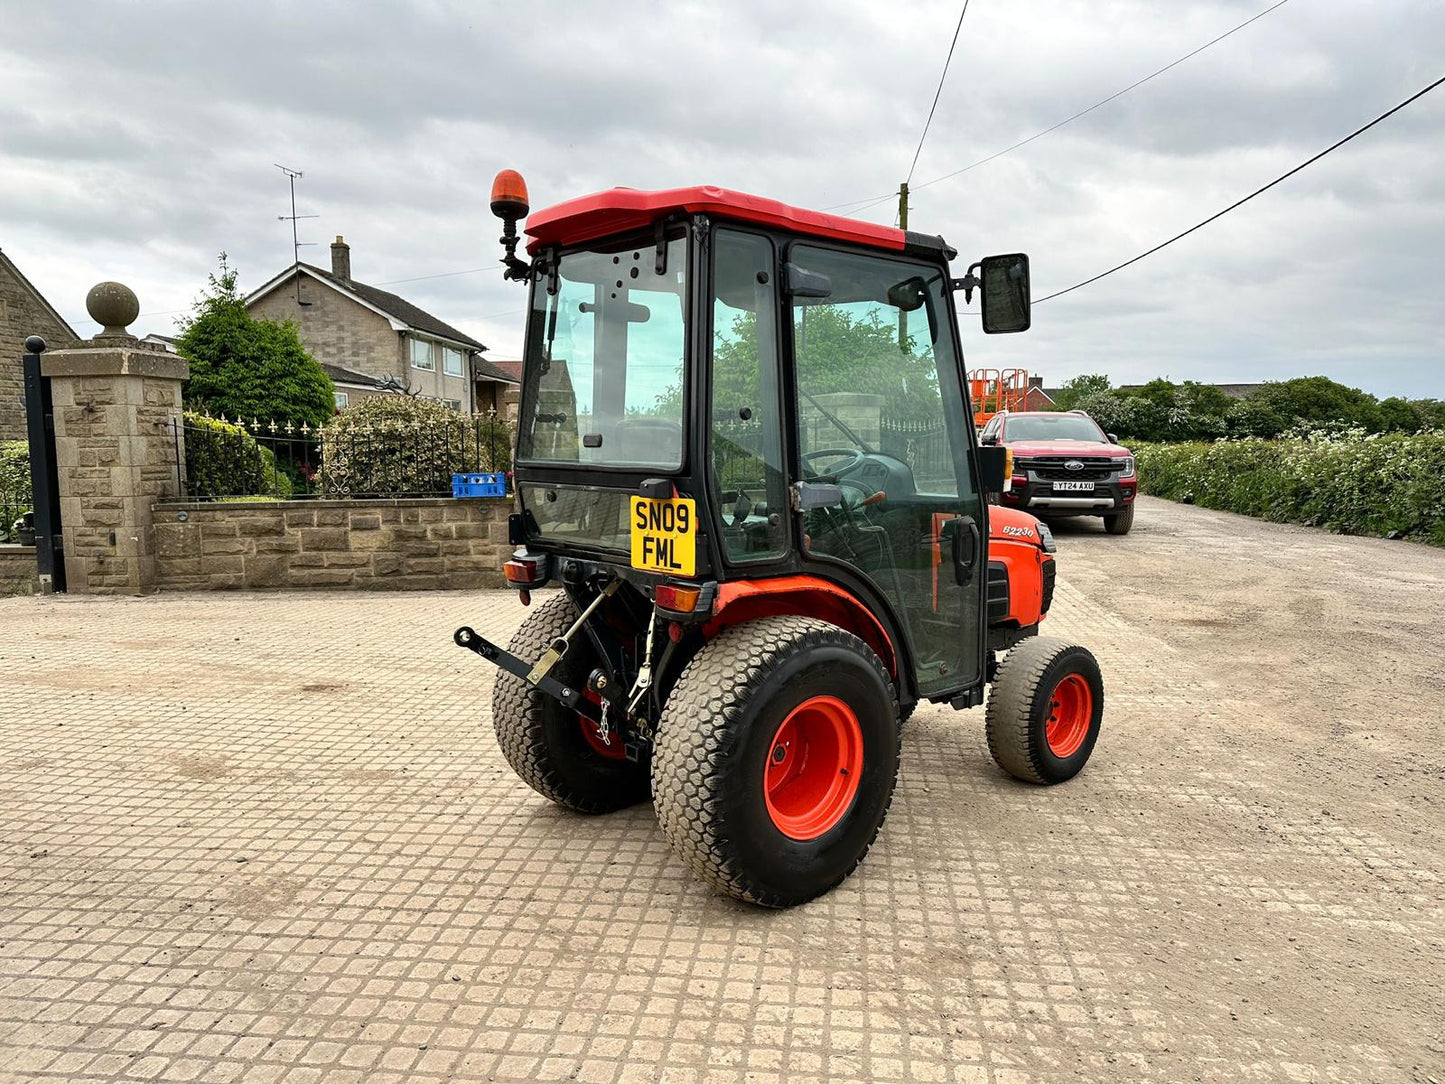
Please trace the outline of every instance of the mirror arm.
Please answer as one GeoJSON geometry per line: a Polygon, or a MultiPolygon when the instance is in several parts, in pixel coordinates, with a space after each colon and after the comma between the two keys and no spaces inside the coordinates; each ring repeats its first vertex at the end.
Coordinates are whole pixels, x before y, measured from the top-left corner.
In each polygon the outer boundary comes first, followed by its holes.
{"type": "Polygon", "coordinates": [[[976,262],[968,268],[964,277],[960,279],[951,279],[951,287],[956,290],[962,290],[964,294],[965,304],[971,304],[973,291],[981,284],[979,279],[975,274],[975,270],[981,267],[981,263],[976,262]]]}

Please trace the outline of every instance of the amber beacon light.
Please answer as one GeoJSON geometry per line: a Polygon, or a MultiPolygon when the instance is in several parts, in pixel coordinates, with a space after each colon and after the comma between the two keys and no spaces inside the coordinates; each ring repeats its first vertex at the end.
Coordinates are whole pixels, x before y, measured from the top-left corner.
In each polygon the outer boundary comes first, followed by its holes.
{"type": "Polygon", "coordinates": [[[525,182],[520,173],[509,168],[496,173],[492,187],[490,204],[493,214],[503,221],[504,231],[500,239],[505,251],[503,262],[506,266],[505,278],[525,281],[528,271],[527,264],[515,255],[518,242],[517,222],[529,213],[529,200],[525,182]]]}

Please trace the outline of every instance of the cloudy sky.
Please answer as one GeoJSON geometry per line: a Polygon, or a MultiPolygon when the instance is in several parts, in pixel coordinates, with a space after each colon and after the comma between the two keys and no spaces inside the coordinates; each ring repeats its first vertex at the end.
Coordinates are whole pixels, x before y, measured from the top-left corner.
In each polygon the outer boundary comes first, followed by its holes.
{"type": "MultiPolygon", "coordinates": [[[[955,0],[660,3],[134,3],[0,0],[0,245],[83,335],[95,332],[82,303],[89,285],[109,277],[131,284],[142,300],[137,330],[170,332],[224,249],[250,288],[291,262],[287,186],[274,162],[305,171],[297,189],[306,260],[327,264],[327,241],[346,235],[356,279],[388,287],[480,338],[501,358],[520,351],[522,288],[501,282],[487,194],[497,168],[522,169],[535,207],[601,188],[718,184],[817,208],[891,192],[907,173],[959,13],[955,0]]],[[[942,234],[966,256],[1024,250],[1033,258],[1035,297],[1063,288],[1126,259],[1234,201],[1445,74],[1445,3],[1432,0],[1293,0],[1191,60],[1059,131],[962,175],[928,184],[1095,103],[1270,6],[1270,0],[972,0],[915,179],[910,226],[942,234]]],[[[1025,366],[1054,382],[1088,371],[1129,383],[1158,375],[1226,382],[1322,373],[1377,393],[1445,397],[1445,87],[1204,231],[1104,281],[1038,307],[1030,334],[987,338],[965,326],[970,365],[1025,366]]],[[[885,200],[859,217],[891,222],[897,203],[885,200]]]]}

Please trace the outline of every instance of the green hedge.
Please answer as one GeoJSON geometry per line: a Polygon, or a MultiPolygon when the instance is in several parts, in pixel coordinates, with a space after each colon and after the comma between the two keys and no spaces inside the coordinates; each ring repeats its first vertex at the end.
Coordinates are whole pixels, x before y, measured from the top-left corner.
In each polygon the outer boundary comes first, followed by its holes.
{"type": "Polygon", "coordinates": [[[0,542],[14,541],[12,528],[15,520],[32,509],[33,503],[28,444],[24,441],[0,441],[0,542]]]}
{"type": "Polygon", "coordinates": [[[1211,443],[1131,444],[1138,458],[1141,491],[1164,498],[1274,520],[1322,527],[1342,533],[1405,538],[1445,547],[1445,432],[1369,435],[1356,431],[1343,434],[1317,434],[1281,440],[1249,439],[1211,443]]]}
{"type": "Polygon", "coordinates": [[[273,452],[260,444],[241,426],[192,412],[184,414],[185,434],[186,486],[188,495],[210,497],[265,495],[283,499],[292,495],[292,483],[286,472],[278,469],[273,452]]]}

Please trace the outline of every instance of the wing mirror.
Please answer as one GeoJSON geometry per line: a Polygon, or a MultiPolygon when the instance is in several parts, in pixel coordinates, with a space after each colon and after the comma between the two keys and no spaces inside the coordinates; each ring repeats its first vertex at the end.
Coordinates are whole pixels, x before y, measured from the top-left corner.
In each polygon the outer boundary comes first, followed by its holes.
{"type": "Polygon", "coordinates": [[[1031,303],[1029,263],[1027,254],[1017,253],[986,257],[970,267],[963,279],[954,281],[953,285],[963,290],[966,303],[971,303],[973,290],[979,288],[982,330],[988,334],[1013,333],[1028,330],[1031,325],[1031,303]]]}

